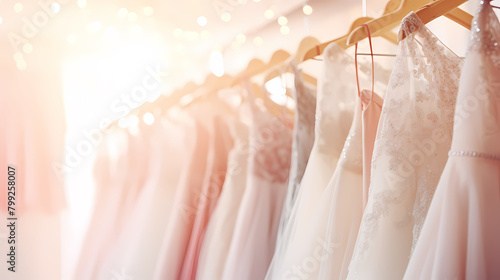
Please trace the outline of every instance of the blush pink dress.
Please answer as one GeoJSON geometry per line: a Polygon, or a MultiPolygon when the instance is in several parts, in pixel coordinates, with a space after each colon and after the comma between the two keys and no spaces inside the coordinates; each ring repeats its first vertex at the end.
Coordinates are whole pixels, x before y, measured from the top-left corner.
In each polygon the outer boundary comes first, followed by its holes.
{"type": "Polygon", "coordinates": [[[246,186],[247,170],[249,155],[249,143],[248,126],[234,118],[230,127],[232,135],[235,140],[234,146],[228,156],[227,175],[218,201],[207,226],[199,256],[197,270],[196,279],[205,280],[217,280],[221,279],[226,259],[232,239],[236,220],[238,216],[239,208],[246,186]]]}
{"type": "MultiPolygon", "coordinates": [[[[250,128],[250,151],[249,172],[247,176],[247,184],[241,203],[230,248],[228,253],[222,278],[228,280],[252,280],[264,278],[274,252],[277,233],[286,193],[287,182],[289,173],[292,135],[292,131],[273,115],[266,111],[263,111],[251,102],[253,121],[250,128]]],[[[249,92],[250,97],[254,94],[249,92]]]]}
{"type": "MultiPolygon", "coordinates": [[[[234,144],[228,127],[222,115],[215,115],[212,120],[210,130],[211,137],[209,139],[208,164],[196,211],[196,215],[190,237],[189,243],[184,260],[182,270],[180,275],[180,279],[195,279],[197,270],[198,260],[205,230],[211,215],[215,208],[223,185],[225,181],[227,174],[228,155],[234,144]]],[[[215,109],[213,105],[210,109],[215,109]]]]}
{"type": "Polygon", "coordinates": [[[192,121],[194,122],[187,128],[189,135],[188,139],[193,142],[187,156],[187,167],[183,170],[177,186],[177,190],[167,226],[166,226],[159,256],[156,262],[155,273],[153,279],[164,280],[170,279],[175,280],[179,279],[183,263],[188,246],[191,232],[192,232],[197,211],[198,201],[199,195],[203,186],[204,176],[207,164],[208,144],[207,140],[210,135],[203,125],[196,121],[192,121]]]}
{"type": "Polygon", "coordinates": [[[481,1],[480,10],[474,19],[464,67],[460,80],[455,117],[453,138],[449,157],[435,193],[418,241],[404,276],[405,280],[472,279],[500,279],[500,111],[500,23],[488,1],[481,1]]]}
{"type": "Polygon", "coordinates": [[[149,174],[146,182],[137,197],[137,201],[122,230],[115,236],[117,240],[114,247],[106,253],[106,258],[102,261],[97,279],[112,279],[116,273],[123,273],[133,276],[139,275],[145,279],[151,279],[154,272],[154,267],[160,251],[161,238],[164,233],[173,202],[179,177],[185,165],[185,150],[190,148],[185,138],[184,128],[182,124],[170,119],[157,117],[157,121],[153,125],[143,127],[140,133],[147,135],[142,146],[151,148],[141,150],[140,153],[147,154],[149,168],[147,170],[135,169],[134,172],[145,172],[149,174]]]}

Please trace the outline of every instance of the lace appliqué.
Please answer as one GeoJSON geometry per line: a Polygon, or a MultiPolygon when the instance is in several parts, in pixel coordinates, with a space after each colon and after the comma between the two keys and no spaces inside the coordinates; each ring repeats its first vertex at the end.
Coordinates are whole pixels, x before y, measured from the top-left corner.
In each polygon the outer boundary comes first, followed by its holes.
{"type": "Polygon", "coordinates": [[[490,4],[486,1],[482,1],[478,13],[473,20],[471,28],[471,35],[467,51],[467,56],[472,51],[485,52],[494,64],[496,68],[500,68],[500,57],[499,34],[494,32],[499,30],[500,24],[490,4]]]}
{"type": "Polygon", "coordinates": [[[267,181],[274,183],[285,183],[288,179],[291,156],[291,132],[284,124],[274,117],[263,112],[254,112],[255,116],[255,121],[251,130],[250,143],[250,150],[253,151],[255,164],[253,171],[255,175],[267,181]]]}
{"type": "Polygon", "coordinates": [[[399,45],[395,66],[390,80],[387,94],[382,111],[383,121],[380,126],[381,131],[374,148],[369,199],[369,207],[363,217],[355,258],[360,258],[369,247],[370,241],[377,231],[380,218],[389,214],[392,205],[396,204],[407,203],[406,213],[400,213],[399,219],[393,221],[396,228],[413,224],[414,246],[438,181],[450,146],[453,127],[453,119],[460,74],[463,61],[449,50],[428,30],[415,13],[411,12],[402,22],[400,32],[405,32],[407,36],[399,45]]]}

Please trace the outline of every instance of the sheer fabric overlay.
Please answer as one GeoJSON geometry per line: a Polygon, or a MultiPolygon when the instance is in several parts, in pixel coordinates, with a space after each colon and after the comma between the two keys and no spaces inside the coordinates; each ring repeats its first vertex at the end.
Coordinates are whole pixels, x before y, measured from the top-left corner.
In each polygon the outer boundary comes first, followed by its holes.
{"type": "Polygon", "coordinates": [[[436,186],[447,158],[447,153],[450,147],[453,127],[453,118],[462,60],[447,48],[428,30],[415,13],[411,12],[402,20],[401,29],[407,36],[399,45],[395,64],[390,80],[383,107],[373,154],[370,185],[367,204],[364,213],[349,270],[348,279],[401,279],[406,268],[412,249],[416,242],[436,186]]]}
{"type": "Polygon", "coordinates": [[[481,1],[479,12],[474,19],[464,67],[461,77],[455,116],[453,140],[449,158],[438,185],[420,236],[404,277],[409,280],[438,279],[500,279],[500,270],[498,263],[500,256],[500,222],[498,218],[500,211],[500,130],[500,76],[500,24],[488,1],[481,1]]]}

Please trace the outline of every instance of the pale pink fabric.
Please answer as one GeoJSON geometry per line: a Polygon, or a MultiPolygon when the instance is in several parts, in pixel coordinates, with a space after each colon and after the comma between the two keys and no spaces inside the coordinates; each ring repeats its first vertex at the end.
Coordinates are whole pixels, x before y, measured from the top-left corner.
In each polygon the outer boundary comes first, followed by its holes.
{"type": "Polygon", "coordinates": [[[412,280],[465,279],[500,279],[500,128],[500,24],[488,1],[483,1],[478,15],[475,17],[464,68],[461,77],[455,116],[454,131],[451,152],[440,180],[421,233],[403,279],[412,280]],[[475,156],[468,154],[460,156],[460,152],[476,153],[475,156]]]}
{"type": "Polygon", "coordinates": [[[274,116],[253,106],[253,122],[250,128],[250,154],[249,171],[247,179],[247,185],[241,203],[232,240],[226,262],[222,279],[233,280],[252,280],[264,278],[274,251],[277,233],[286,192],[286,188],[290,165],[291,140],[293,132],[274,116]]]}
{"type": "Polygon", "coordinates": [[[249,155],[249,143],[248,126],[237,120],[233,120],[230,127],[235,142],[234,147],[229,154],[228,158],[227,175],[219,199],[208,224],[200,252],[197,269],[196,279],[205,280],[217,280],[221,279],[226,259],[232,239],[240,204],[246,187],[247,170],[249,155]]]}
{"type": "Polygon", "coordinates": [[[207,130],[199,122],[195,121],[189,129],[191,136],[189,137],[194,144],[187,155],[188,159],[188,167],[183,170],[178,186],[178,190],[175,197],[172,212],[170,215],[168,224],[165,231],[161,247],[161,251],[156,264],[155,274],[153,279],[164,280],[172,279],[175,280],[179,279],[183,263],[196,216],[196,208],[199,202],[198,200],[204,180],[204,176],[207,164],[208,144],[207,140],[210,136],[207,130]]]}
{"type": "Polygon", "coordinates": [[[363,112],[362,116],[363,122],[363,135],[362,139],[363,151],[363,210],[367,202],[370,182],[372,157],[375,141],[378,129],[378,125],[382,109],[383,99],[378,95],[368,90],[362,90],[360,96],[360,98],[363,105],[363,112]]]}
{"type": "Polygon", "coordinates": [[[188,246],[184,260],[182,270],[180,275],[180,279],[195,279],[199,254],[205,230],[211,215],[215,207],[226,177],[228,154],[233,146],[233,140],[223,116],[216,115],[213,118],[210,129],[209,148],[207,163],[208,164],[203,184],[196,208],[196,215],[188,246]]]}
{"type": "Polygon", "coordinates": [[[147,135],[144,139],[143,147],[150,147],[140,152],[147,154],[149,170],[136,169],[135,172],[145,172],[149,174],[144,186],[138,195],[137,201],[124,226],[116,237],[115,245],[106,253],[106,257],[102,262],[97,279],[111,279],[122,273],[134,277],[140,276],[145,279],[153,278],[154,269],[160,250],[161,241],[171,210],[177,187],[179,175],[185,166],[185,150],[190,148],[185,138],[184,128],[182,124],[166,118],[157,116],[156,121],[153,125],[144,127],[139,133],[143,133],[147,135]]]}
{"type": "MultiPolygon", "coordinates": [[[[47,213],[58,213],[65,206],[64,187],[64,175],[72,170],[64,162],[66,124],[63,106],[63,91],[60,81],[61,77],[59,69],[52,69],[48,72],[45,66],[48,62],[39,51],[35,51],[30,57],[29,67],[23,71],[17,70],[13,56],[3,57],[3,62],[0,68],[0,104],[4,105],[0,112],[0,119],[5,120],[0,129],[0,165],[7,170],[7,165],[16,168],[16,182],[18,186],[16,194],[15,209],[18,216],[26,210],[32,210],[47,213]]],[[[6,191],[0,191],[0,212],[6,212],[8,199],[6,191]]],[[[7,182],[7,172],[0,172],[0,178],[3,182],[7,182]]],[[[12,47],[2,42],[0,46],[6,50],[12,47]]],[[[37,50],[44,49],[43,45],[37,50]]]]}
{"type": "Polygon", "coordinates": [[[118,145],[118,157],[111,162],[110,174],[103,178],[97,177],[96,183],[97,191],[96,201],[89,228],[88,228],[74,277],[76,279],[97,279],[101,267],[109,252],[114,248],[116,240],[124,226],[127,218],[134,209],[137,195],[143,185],[146,176],[145,172],[140,172],[147,170],[146,158],[144,153],[142,134],[136,135],[127,134],[118,135],[115,144],[112,140],[109,145],[118,145]],[[107,176],[109,181],[105,181],[107,176]]]}

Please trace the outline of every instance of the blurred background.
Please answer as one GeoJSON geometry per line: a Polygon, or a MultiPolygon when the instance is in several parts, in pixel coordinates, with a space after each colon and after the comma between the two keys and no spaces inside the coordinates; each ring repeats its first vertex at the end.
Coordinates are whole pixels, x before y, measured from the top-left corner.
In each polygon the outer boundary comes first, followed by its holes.
{"type": "MultiPolygon", "coordinates": [[[[252,58],[258,58],[267,62],[275,50],[282,49],[293,55],[304,37],[313,36],[323,43],[346,34],[353,20],[361,16],[380,17],[388,0],[189,0],[185,1],[121,0],[0,0],[0,12],[2,95],[8,98],[24,98],[15,105],[26,104],[26,110],[39,110],[50,111],[49,118],[43,119],[44,125],[32,137],[36,139],[44,134],[62,134],[65,141],[47,140],[54,145],[64,145],[64,162],[49,168],[60,177],[66,203],[61,230],[61,261],[62,279],[71,279],[92,211],[95,189],[92,177],[92,165],[101,130],[145,103],[154,101],[162,95],[166,95],[190,82],[201,84],[210,73],[219,76],[226,74],[235,75],[244,69],[252,58]],[[27,104],[34,100],[38,101],[32,105],[27,104]]],[[[449,47],[460,56],[464,56],[469,32],[443,17],[429,24],[430,29],[449,47]]],[[[397,47],[375,37],[374,49],[376,53],[395,54],[397,47]]],[[[321,65],[313,59],[301,65],[304,71],[314,76],[321,65]]],[[[393,58],[376,57],[379,63],[391,65],[393,58]]],[[[152,114],[134,121],[153,122],[152,114]]],[[[461,7],[473,14],[472,2],[461,7]]],[[[367,44],[363,42],[361,51],[368,51],[367,44]]],[[[262,83],[261,77],[254,77],[256,83],[262,83]]]]}

